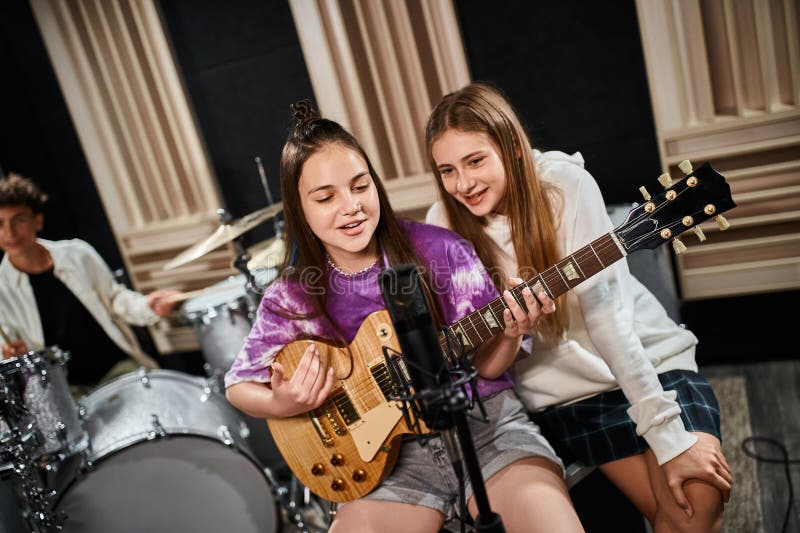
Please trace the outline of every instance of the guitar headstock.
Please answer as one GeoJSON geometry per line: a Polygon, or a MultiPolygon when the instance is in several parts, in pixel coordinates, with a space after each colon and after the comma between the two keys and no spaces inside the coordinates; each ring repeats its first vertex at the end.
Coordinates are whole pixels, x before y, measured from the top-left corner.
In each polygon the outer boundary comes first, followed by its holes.
{"type": "Polygon", "coordinates": [[[701,241],[706,239],[698,225],[714,217],[721,230],[727,229],[728,223],[721,214],[736,206],[731,196],[730,187],[723,176],[717,172],[707,163],[696,169],[692,169],[691,165],[687,160],[678,165],[688,175],[679,181],[672,183],[669,175],[664,174],[659,179],[665,190],[651,197],[642,186],[641,190],[646,202],[633,208],[623,223],[613,231],[627,253],[641,249],[653,249],[671,240],[677,253],[681,253],[686,247],[675,237],[692,228],[701,241]]]}

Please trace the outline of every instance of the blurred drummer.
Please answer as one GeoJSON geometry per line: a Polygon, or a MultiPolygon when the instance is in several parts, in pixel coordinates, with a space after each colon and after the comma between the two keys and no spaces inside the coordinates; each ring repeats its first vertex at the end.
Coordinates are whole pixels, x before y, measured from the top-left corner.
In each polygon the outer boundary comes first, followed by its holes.
{"type": "Polygon", "coordinates": [[[4,331],[2,350],[3,360],[55,344],[73,354],[68,366],[68,377],[71,385],[88,387],[141,366],[156,368],[158,364],[141,349],[129,325],[149,325],[168,315],[177,303],[175,297],[180,292],[157,290],[146,296],[128,289],[116,282],[108,266],[92,246],[79,239],[55,241],[37,239],[37,233],[42,230],[44,219],[43,210],[47,197],[33,181],[11,173],[8,178],[0,179],[0,248],[4,253],[0,267],[0,325],[4,331]]]}

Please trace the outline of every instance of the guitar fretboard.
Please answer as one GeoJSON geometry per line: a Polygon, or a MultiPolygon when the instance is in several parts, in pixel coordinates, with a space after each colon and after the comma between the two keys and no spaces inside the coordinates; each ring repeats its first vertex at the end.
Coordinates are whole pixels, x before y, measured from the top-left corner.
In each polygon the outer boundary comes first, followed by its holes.
{"type": "MultiPolygon", "coordinates": [[[[527,286],[536,295],[543,291],[553,300],[622,258],[625,255],[610,232],[561,260],[551,267],[513,288],[510,292],[519,305],[527,311],[527,307],[521,291],[527,286]]],[[[504,330],[503,312],[507,305],[504,298],[500,297],[446,328],[450,331],[440,333],[439,342],[450,366],[454,363],[449,352],[446,334],[453,339],[460,337],[467,350],[476,348],[504,330]]]]}

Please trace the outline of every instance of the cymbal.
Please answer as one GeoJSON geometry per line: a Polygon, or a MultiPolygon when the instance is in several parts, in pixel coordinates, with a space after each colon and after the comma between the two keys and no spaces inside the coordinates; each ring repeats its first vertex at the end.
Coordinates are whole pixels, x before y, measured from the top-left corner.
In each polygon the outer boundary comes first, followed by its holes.
{"type": "Polygon", "coordinates": [[[253,246],[249,250],[251,257],[247,264],[248,269],[252,271],[261,268],[275,268],[281,265],[285,254],[285,242],[282,238],[274,237],[273,238],[253,246]]]}
{"type": "Polygon", "coordinates": [[[161,270],[169,270],[186,264],[230,242],[265,221],[276,216],[282,209],[282,204],[275,204],[248,214],[243,217],[221,225],[210,235],[201,241],[193,245],[182,252],[163,266],[161,270]]]}

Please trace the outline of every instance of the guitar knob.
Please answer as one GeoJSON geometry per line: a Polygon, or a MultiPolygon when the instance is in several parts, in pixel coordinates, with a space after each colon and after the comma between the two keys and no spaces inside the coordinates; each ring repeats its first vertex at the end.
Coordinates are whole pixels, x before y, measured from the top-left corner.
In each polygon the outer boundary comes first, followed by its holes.
{"type": "Polygon", "coordinates": [[[666,189],[672,185],[672,181],[671,177],[668,173],[664,173],[659,176],[658,180],[661,185],[666,189]]]}
{"type": "Polygon", "coordinates": [[[342,478],[335,478],[331,483],[331,489],[335,491],[340,491],[344,489],[345,488],[345,484],[342,478]]]}
{"type": "Polygon", "coordinates": [[[676,238],[673,241],[673,248],[676,254],[679,255],[685,252],[686,251],[686,247],[682,242],[680,239],[676,238]]]}
{"type": "Polygon", "coordinates": [[[325,468],[323,464],[321,463],[316,463],[312,466],[311,471],[312,475],[317,476],[323,475],[325,472],[325,468]]]}
{"type": "Polygon", "coordinates": [[[686,175],[687,175],[691,173],[693,169],[691,162],[688,160],[683,160],[678,164],[678,168],[686,175]]]}
{"type": "Polygon", "coordinates": [[[693,229],[694,232],[697,236],[700,242],[706,241],[706,237],[700,226],[694,226],[693,229]]]}
{"type": "Polygon", "coordinates": [[[730,226],[730,223],[721,215],[717,215],[715,218],[717,225],[721,231],[727,230],[730,226]]]}
{"type": "Polygon", "coordinates": [[[646,201],[649,201],[651,198],[651,196],[644,186],[641,186],[639,189],[643,197],[646,201]]]}
{"type": "Polygon", "coordinates": [[[342,454],[336,453],[331,456],[331,460],[330,461],[333,466],[340,466],[344,464],[344,458],[342,454]]]}
{"type": "Polygon", "coordinates": [[[358,469],[353,472],[352,477],[353,481],[359,482],[364,481],[366,478],[366,472],[362,469],[358,469]]]}

